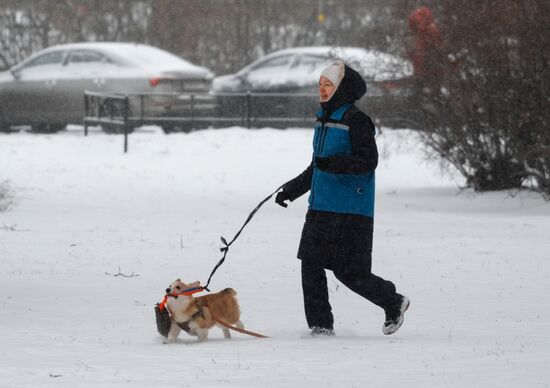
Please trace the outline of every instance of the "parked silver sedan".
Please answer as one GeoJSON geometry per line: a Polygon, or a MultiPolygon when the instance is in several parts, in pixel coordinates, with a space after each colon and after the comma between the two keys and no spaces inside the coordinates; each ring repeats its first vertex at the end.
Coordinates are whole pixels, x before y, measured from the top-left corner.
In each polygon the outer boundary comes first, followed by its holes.
{"type": "Polygon", "coordinates": [[[382,125],[411,127],[416,120],[415,113],[415,98],[411,85],[412,65],[406,60],[397,56],[374,50],[355,47],[338,47],[320,46],[318,47],[301,47],[279,50],[257,60],[236,73],[215,78],[212,84],[212,93],[218,96],[219,115],[229,117],[244,111],[251,112],[253,124],[260,126],[266,123],[271,126],[287,127],[289,122],[303,124],[302,122],[290,119],[313,118],[313,112],[318,111],[318,82],[321,71],[336,59],[342,59],[362,73],[367,83],[367,94],[356,104],[382,125]],[[247,93],[251,93],[249,101],[245,98],[247,93]]]}
{"type": "MultiPolygon", "coordinates": [[[[101,42],[103,43],[77,43],[54,46],[38,52],[5,72],[0,73],[0,131],[19,125],[30,125],[35,132],[54,132],[64,128],[68,123],[81,124],[84,116],[84,91],[138,93],[205,93],[209,91],[213,75],[208,69],[193,64],[179,57],[157,48],[142,44],[101,42]]],[[[178,103],[178,98],[164,96],[156,98],[147,108],[146,115],[173,115],[178,103]]]]}

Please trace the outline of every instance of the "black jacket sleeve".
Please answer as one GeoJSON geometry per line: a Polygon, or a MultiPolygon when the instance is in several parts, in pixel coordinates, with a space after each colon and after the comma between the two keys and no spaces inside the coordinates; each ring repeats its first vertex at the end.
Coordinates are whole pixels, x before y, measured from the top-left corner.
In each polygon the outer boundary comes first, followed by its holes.
{"type": "Polygon", "coordinates": [[[378,152],[374,136],[375,134],[375,127],[371,120],[367,115],[360,111],[355,111],[350,118],[349,134],[352,150],[352,155],[334,155],[328,157],[328,166],[324,171],[340,174],[362,174],[374,171],[378,163],[378,152]]]}
{"type": "Polygon", "coordinates": [[[313,170],[313,163],[306,167],[308,168],[295,178],[286,183],[283,187],[283,191],[287,192],[289,196],[291,201],[293,201],[301,196],[310,190],[313,170]]]}

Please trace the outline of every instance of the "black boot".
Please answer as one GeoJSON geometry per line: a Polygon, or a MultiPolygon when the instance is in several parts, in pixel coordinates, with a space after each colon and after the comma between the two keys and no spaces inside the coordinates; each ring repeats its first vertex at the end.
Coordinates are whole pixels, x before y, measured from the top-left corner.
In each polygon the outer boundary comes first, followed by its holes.
{"type": "Polygon", "coordinates": [[[388,335],[395,333],[401,326],[403,324],[405,311],[409,308],[410,304],[409,298],[401,295],[399,300],[395,303],[385,309],[386,318],[385,322],[383,326],[383,334],[388,335]]]}

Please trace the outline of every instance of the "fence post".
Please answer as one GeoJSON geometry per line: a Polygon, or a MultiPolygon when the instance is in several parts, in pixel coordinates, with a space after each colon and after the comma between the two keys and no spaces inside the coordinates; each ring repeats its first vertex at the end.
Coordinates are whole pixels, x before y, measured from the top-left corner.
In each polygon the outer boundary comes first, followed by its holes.
{"type": "MultiPolygon", "coordinates": [[[[89,103],[87,94],[84,91],[84,104],[85,114],[85,118],[88,117],[89,109],[89,103]]],[[[84,119],[84,135],[87,136],[88,134],[88,127],[86,119],[84,119]]]]}
{"type": "Polygon", "coordinates": [[[143,122],[144,114],[144,98],[145,98],[144,94],[140,94],[140,124],[144,123],[143,122]]]}
{"type": "Polygon", "coordinates": [[[251,95],[250,91],[247,91],[246,96],[246,109],[245,107],[246,115],[246,128],[248,129],[250,128],[251,110],[251,95]]]}
{"type": "Polygon", "coordinates": [[[128,104],[129,99],[127,95],[124,98],[123,114],[123,118],[124,140],[124,153],[127,153],[128,149],[128,121],[129,111],[128,113],[129,107],[129,102],[128,104]]]}
{"type": "Polygon", "coordinates": [[[191,94],[191,114],[190,112],[191,118],[191,128],[194,128],[194,105],[195,93],[191,94]]]}

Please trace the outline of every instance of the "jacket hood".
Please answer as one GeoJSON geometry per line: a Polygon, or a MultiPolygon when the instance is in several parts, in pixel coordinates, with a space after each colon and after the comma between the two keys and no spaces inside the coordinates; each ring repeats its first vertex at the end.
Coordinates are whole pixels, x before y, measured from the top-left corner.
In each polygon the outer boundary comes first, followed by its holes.
{"type": "Polygon", "coordinates": [[[359,73],[350,67],[346,65],[344,67],[344,76],[330,100],[320,103],[324,111],[330,114],[340,107],[345,104],[352,104],[363,96],[367,90],[366,82],[359,73]]]}

